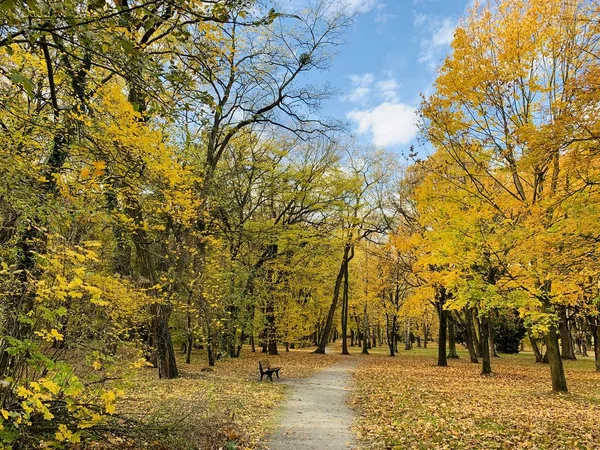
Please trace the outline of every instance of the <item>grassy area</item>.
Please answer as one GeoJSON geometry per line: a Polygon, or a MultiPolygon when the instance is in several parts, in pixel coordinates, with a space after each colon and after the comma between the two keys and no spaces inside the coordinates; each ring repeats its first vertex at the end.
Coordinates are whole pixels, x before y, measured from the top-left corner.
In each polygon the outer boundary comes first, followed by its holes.
{"type": "Polygon", "coordinates": [[[259,353],[251,353],[250,348],[244,348],[240,358],[219,360],[214,368],[207,368],[206,356],[203,351],[193,353],[192,364],[186,365],[181,354],[178,363],[182,377],[172,380],[158,380],[155,368],[140,369],[125,385],[125,399],[117,406],[124,426],[132,419],[135,425],[130,438],[118,437],[107,442],[111,448],[195,449],[229,448],[244,449],[257,448],[266,434],[273,426],[274,409],[284,397],[285,386],[281,383],[259,382],[258,359],[268,358],[273,366],[280,366],[282,379],[310,377],[316,370],[336,362],[340,356],[325,356],[309,354],[312,349],[284,351],[278,356],[269,356],[259,353]]]}
{"type": "Polygon", "coordinates": [[[535,363],[532,354],[504,355],[492,360],[493,376],[485,377],[480,375],[481,366],[469,363],[467,352],[460,352],[460,360],[449,360],[450,368],[435,367],[437,348],[402,351],[394,358],[386,357],[385,348],[373,350],[371,356],[363,358],[354,376],[356,387],[350,400],[359,413],[355,426],[355,430],[365,448],[391,448],[406,449],[437,448],[466,449],[476,448],[497,449],[585,449],[600,448],[600,373],[595,373],[592,358],[564,362],[570,393],[565,395],[552,394],[548,366],[535,363]]]}

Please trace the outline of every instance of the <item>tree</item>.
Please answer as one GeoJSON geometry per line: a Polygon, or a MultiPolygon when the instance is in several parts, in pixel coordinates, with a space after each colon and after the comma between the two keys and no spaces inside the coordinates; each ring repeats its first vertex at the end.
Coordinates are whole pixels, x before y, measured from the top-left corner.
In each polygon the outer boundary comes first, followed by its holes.
{"type": "Polygon", "coordinates": [[[422,110],[426,121],[424,132],[453,171],[447,172],[441,165],[437,175],[463,190],[466,195],[484,204],[497,214],[499,227],[510,242],[508,254],[491,252],[492,258],[515,286],[526,291],[538,304],[545,318],[544,333],[547,344],[554,391],[566,391],[554,320],[564,298],[557,281],[572,274],[555,251],[559,246],[552,236],[568,224],[563,211],[576,192],[586,193],[589,186],[584,182],[574,182],[569,169],[582,150],[578,137],[576,105],[584,100],[572,80],[579,79],[583,67],[593,67],[596,41],[591,38],[589,18],[593,8],[589,2],[533,2],[505,1],[499,9],[487,6],[474,10],[463,26],[457,30],[453,43],[453,55],[446,60],[436,83],[436,93],[424,103],[422,110]],[[472,71],[473,64],[478,64],[478,70],[472,71]]]}

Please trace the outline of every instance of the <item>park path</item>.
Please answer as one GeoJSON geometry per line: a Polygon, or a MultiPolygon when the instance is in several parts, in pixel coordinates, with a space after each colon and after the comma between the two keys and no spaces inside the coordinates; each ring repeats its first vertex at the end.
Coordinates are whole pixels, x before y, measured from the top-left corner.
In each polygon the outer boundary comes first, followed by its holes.
{"type": "Polygon", "coordinates": [[[356,448],[356,444],[350,428],[354,417],[352,412],[346,403],[346,394],[351,381],[351,373],[358,363],[357,358],[348,357],[348,359],[322,370],[314,376],[304,379],[291,380],[286,382],[290,388],[287,398],[278,412],[278,427],[266,444],[267,448],[271,450],[336,450],[356,448]]]}

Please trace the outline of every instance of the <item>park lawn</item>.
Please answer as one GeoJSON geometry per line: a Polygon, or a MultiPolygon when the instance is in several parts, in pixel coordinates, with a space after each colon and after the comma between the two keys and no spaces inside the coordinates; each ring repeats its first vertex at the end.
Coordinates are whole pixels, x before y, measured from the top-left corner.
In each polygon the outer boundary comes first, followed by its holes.
{"type": "Polygon", "coordinates": [[[280,374],[282,379],[301,378],[311,376],[318,370],[334,363],[340,356],[310,355],[311,349],[284,351],[278,356],[267,356],[261,353],[251,353],[249,347],[243,349],[240,358],[217,361],[215,367],[208,369],[204,351],[196,351],[192,358],[192,364],[186,365],[182,355],[178,355],[179,378],[171,380],[158,380],[156,369],[149,368],[139,369],[125,381],[120,382],[126,395],[117,405],[117,422],[122,428],[114,436],[106,437],[100,447],[171,449],[215,449],[219,448],[244,449],[258,448],[266,434],[272,429],[275,409],[285,396],[285,386],[276,379],[274,383],[267,381],[259,382],[258,359],[269,359],[272,365],[282,367],[280,374]],[[123,432],[129,426],[132,433],[123,432]]]}
{"type": "Polygon", "coordinates": [[[354,375],[355,386],[350,401],[358,413],[354,428],[363,448],[419,449],[424,448],[473,449],[600,449],[600,374],[594,371],[593,360],[589,358],[564,362],[570,394],[552,394],[548,365],[535,364],[533,354],[503,355],[492,360],[493,375],[486,377],[480,375],[481,365],[470,364],[467,352],[460,352],[460,360],[449,360],[449,367],[436,367],[437,348],[402,350],[393,358],[387,356],[384,348],[378,348],[367,358],[363,358],[354,375]]]}

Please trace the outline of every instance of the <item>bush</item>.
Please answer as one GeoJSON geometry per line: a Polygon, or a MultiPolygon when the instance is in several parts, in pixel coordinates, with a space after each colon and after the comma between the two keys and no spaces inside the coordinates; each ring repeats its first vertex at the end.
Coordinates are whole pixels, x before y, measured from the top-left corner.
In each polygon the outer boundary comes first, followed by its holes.
{"type": "Polygon", "coordinates": [[[515,354],[519,353],[520,347],[520,343],[526,332],[522,320],[516,316],[509,313],[510,314],[500,314],[494,321],[494,341],[498,352],[502,353],[515,354]]]}

